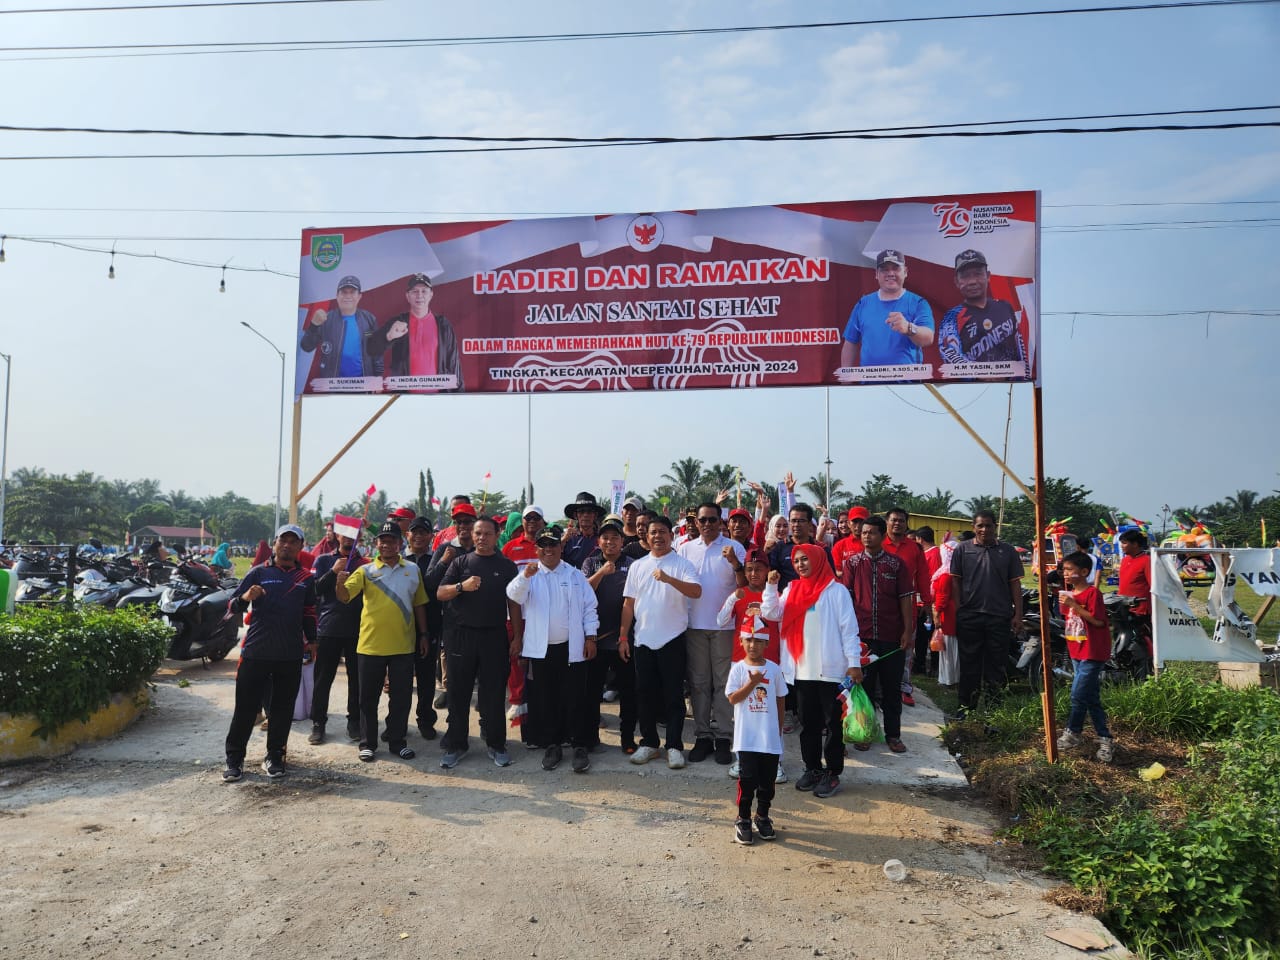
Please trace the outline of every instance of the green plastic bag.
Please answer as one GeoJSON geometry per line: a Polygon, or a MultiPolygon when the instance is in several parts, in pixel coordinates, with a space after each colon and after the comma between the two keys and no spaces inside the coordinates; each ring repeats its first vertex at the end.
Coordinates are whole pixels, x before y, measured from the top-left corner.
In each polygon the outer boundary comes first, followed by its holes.
{"type": "Polygon", "coordinates": [[[845,693],[846,701],[846,708],[843,720],[843,739],[845,743],[864,744],[879,742],[883,739],[883,733],[877,718],[875,709],[869,697],[861,684],[855,684],[845,693]]]}

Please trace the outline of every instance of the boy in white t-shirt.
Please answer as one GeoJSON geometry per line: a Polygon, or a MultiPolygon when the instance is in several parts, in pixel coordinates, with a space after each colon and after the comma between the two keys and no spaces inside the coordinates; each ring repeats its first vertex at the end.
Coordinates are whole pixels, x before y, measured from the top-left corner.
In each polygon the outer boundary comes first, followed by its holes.
{"type": "Polygon", "coordinates": [[[783,749],[782,730],[783,703],[788,690],[785,678],[779,665],[764,658],[767,637],[750,634],[740,636],[746,659],[732,663],[725,692],[734,709],[733,750],[737,753],[739,766],[738,809],[734,839],[738,844],[751,845],[753,841],[751,813],[753,794],[756,802],[755,829],[762,840],[774,840],[776,835],[769,813],[775,790],[775,781],[783,749]]]}

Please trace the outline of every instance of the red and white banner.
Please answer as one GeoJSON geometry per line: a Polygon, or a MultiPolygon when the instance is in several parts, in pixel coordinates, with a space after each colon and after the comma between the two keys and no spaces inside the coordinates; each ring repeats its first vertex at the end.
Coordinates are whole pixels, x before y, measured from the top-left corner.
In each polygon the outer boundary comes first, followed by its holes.
{"type": "Polygon", "coordinates": [[[653,390],[878,383],[1037,380],[1039,368],[1039,194],[1017,192],[513,221],[312,229],[302,234],[296,394],[653,390]]]}

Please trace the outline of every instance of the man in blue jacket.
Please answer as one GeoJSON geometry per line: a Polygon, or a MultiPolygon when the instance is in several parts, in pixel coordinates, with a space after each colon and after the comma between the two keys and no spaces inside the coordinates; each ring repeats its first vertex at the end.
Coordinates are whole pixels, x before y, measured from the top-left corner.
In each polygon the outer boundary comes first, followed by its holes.
{"type": "Polygon", "coordinates": [[[370,352],[369,336],[377,327],[377,320],[371,312],[358,308],[362,290],[359,278],[349,274],[339,281],[334,306],[327,308],[319,307],[312,313],[300,342],[302,352],[317,351],[320,359],[316,377],[321,378],[383,376],[383,352],[370,352]]]}
{"type": "Polygon", "coordinates": [[[285,754],[292,715],[300,681],[304,651],[314,655],[316,647],[316,590],[312,574],[297,564],[304,538],[302,529],[287,523],[276,531],[271,558],[250,570],[237,587],[228,604],[230,614],[240,616],[249,608],[253,614],[242,645],[236,676],[235,707],[225,743],[226,765],[223,776],[225,782],[240,781],[246,750],[266,685],[271,684],[270,716],[278,719],[269,722],[263,771],[272,779],[285,777],[285,754]]]}

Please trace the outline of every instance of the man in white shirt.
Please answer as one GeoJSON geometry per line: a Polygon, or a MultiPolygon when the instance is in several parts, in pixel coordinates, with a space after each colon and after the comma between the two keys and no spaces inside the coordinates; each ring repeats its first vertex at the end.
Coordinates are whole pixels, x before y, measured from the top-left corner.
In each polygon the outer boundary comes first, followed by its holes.
{"type": "Polygon", "coordinates": [[[687,632],[687,675],[692,701],[695,742],[687,757],[690,762],[701,762],[714,752],[716,763],[727,765],[732,761],[733,708],[723,693],[732,661],[733,630],[719,628],[718,614],[726,599],[737,587],[736,570],[743,567],[746,552],[743,546],[723,535],[720,507],[709,501],[699,505],[696,516],[699,537],[678,547],[678,553],[695,568],[702,591],[700,598],[689,601],[689,628],[687,632]],[[713,739],[712,720],[716,726],[713,739]]]}
{"type": "Polygon", "coordinates": [[[595,657],[598,620],[596,596],[582,571],[563,561],[563,529],[554,525],[541,531],[536,538],[537,562],[529,562],[507,586],[507,597],[522,606],[521,634],[517,639],[521,657],[529,660],[530,666],[525,695],[531,726],[545,742],[543,770],[551,771],[562,761],[562,744],[569,741],[573,750],[572,770],[580,774],[590,767],[588,751],[596,737],[595,714],[587,697],[589,674],[586,662],[595,657]]]}
{"type": "Polygon", "coordinates": [[[634,636],[637,680],[637,694],[641,745],[631,757],[631,763],[643,764],[660,754],[657,727],[658,709],[666,719],[666,746],[668,766],[675,770],[685,766],[682,737],[685,710],[683,692],[687,655],[685,633],[689,623],[689,600],[697,600],[703,592],[693,565],[672,550],[673,533],[670,518],[660,515],[653,517],[648,528],[649,554],[633,563],[627,575],[619,640],[619,655],[624,657],[630,654],[627,636],[634,636]]]}

